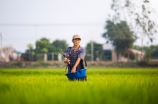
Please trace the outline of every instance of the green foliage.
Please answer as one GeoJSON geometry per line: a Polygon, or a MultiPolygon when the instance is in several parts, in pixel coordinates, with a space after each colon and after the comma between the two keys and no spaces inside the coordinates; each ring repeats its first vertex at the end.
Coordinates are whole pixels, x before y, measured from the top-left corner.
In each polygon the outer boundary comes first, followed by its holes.
{"type": "MultiPolygon", "coordinates": [[[[94,59],[95,61],[97,57],[100,58],[102,57],[103,53],[103,45],[93,41],[93,51],[94,55],[94,59]]],[[[90,60],[91,54],[90,56],[91,52],[91,42],[89,42],[88,44],[87,42],[86,49],[86,59],[89,60],[90,60]]]]}
{"type": "Polygon", "coordinates": [[[68,47],[68,45],[65,40],[56,40],[52,42],[52,44],[55,48],[56,46],[56,52],[58,52],[62,53],[64,50],[65,52],[68,47]]]}
{"type": "Polygon", "coordinates": [[[46,38],[41,38],[40,40],[36,41],[36,53],[43,53],[48,52],[49,49],[47,49],[51,47],[49,46],[50,44],[49,40],[50,42],[50,40],[46,38]]]}
{"type": "MultiPolygon", "coordinates": [[[[136,59],[135,54],[131,51],[129,51],[129,55],[130,53],[129,58],[131,60],[135,60],[136,59]]],[[[128,53],[127,52],[121,55],[125,56],[124,57],[128,58],[128,53]]]]}
{"type": "Polygon", "coordinates": [[[135,46],[134,44],[133,49],[140,50],[141,52],[141,47],[136,45],[135,46]]]}
{"type": "Polygon", "coordinates": [[[33,49],[33,46],[30,44],[28,44],[29,50],[26,50],[25,55],[24,54],[22,55],[23,59],[26,59],[28,61],[29,60],[34,60],[32,61],[37,60],[42,61],[43,59],[43,54],[41,57],[41,54],[46,53],[62,53],[67,49],[68,45],[65,40],[56,40],[51,43],[49,39],[45,38],[41,38],[41,39],[36,41],[36,49],[33,49]],[[27,57],[29,53],[29,59],[27,57]]]}
{"type": "Polygon", "coordinates": [[[46,62],[42,61],[37,61],[37,63],[33,65],[36,66],[46,67],[50,66],[50,64],[46,62]]]}
{"type": "MultiPolygon", "coordinates": [[[[144,46],[143,48],[147,53],[149,53],[147,52],[151,53],[145,56],[151,56],[148,58],[157,59],[158,59],[158,45],[152,45],[150,46],[144,46]],[[149,52],[149,51],[150,51],[151,52],[149,52]]],[[[141,51],[142,48],[139,46],[134,45],[133,48],[141,51]]]]}
{"type": "Polygon", "coordinates": [[[8,68],[24,68],[23,63],[21,62],[11,62],[13,63],[8,63],[3,67],[8,68]]]}
{"type": "Polygon", "coordinates": [[[29,49],[33,49],[33,45],[32,44],[28,44],[27,46],[29,49]]]}
{"type": "Polygon", "coordinates": [[[144,60],[147,62],[149,62],[151,55],[153,50],[151,49],[147,49],[145,52],[144,60]]]}
{"type": "Polygon", "coordinates": [[[36,61],[43,61],[44,57],[44,54],[38,53],[36,55],[36,61]]]}
{"type": "Polygon", "coordinates": [[[56,52],[56,47],[52,46],[54,45],[49,44],[47,47],[48,53],[52,52],[56,52]]]}
{"type": "Polygon", "coordinates": [[[111,41],[112,41],[112,43],[115,47],[116,52],[119,54],[119,53],[123,54],[127,53],[129,48],[132,48],[134,42],[136,38],[135,37],[133,34],[133,32],[131,32],[129,27],[125,21],[121,21],[120,23],[114,24],[114,22],[109,20],[105,23],[107,23],[105,29],[107,29],[107,32],[102,35],[105,38],[111,41]]]}
{"type": "Polygon", "coordinates": [[[46,38],[41,38],[40,40],[36,41],[36,53],[53,53],[51,52],[56,53],[61,53],[67,49],[68,47],[68,45],[65,40],[56,40],[51,43],[50,44],[50,40],[46,38]]]}
{"type": "Polygon", "coordinates": [[[151,55],[151,58],[156,59],[158,59],[158,45],[154,45],[156,46],[153,45],[151,46],[150,46],[153,51],[151,55]]]}
{"type": "Polygon", "coordinates": [[[144,60],[141,60],[137,62],[138,64],[138,65],[146,67],[148,64],[148,62],[144,60]]]}
{"type": "Polygon", "coordinates": [[[50,69],[52,70],[44,69],[38,69],[14,70],[16,69],[8,70],[0,70],[0,104],[157,104],[157,100],[158,92],[157,88],[158,84],[158,70],[150,68],[142,69],[122,69],[115,68],[111,69],[111,68],[106,69],[102,68],[93,68],[87,70],[87,76],[88,80],[87,82],[81,81],[69,81],[64,74],[64,69],[50,69]]]}
{"type": "Polygon", "coordinates": [[[33,61],[33,54],[32,56],[33,45],[32,44],[28,44],[27,46],[29,49],[29,61],[33,61]]]}
{"type": "Polygon", "coordinates": [[[48,52],[48,49],[46,48],[42,48],[41,52],[46,53],[48,52]]]}
{"type": "Polygon", "coordinates": [[[29,61],[29,53],[25,52],[27,53],[22,53],[21,56],[22,59],[26,61],[29,61]]]}

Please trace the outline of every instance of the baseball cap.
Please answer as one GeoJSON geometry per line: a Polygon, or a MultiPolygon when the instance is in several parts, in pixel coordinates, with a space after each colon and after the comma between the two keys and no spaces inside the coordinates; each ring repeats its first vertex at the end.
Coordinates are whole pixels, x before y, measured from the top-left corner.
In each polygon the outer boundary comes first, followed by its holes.
{"type": "Polygon", "coordinates": [[[81,37],[77,34],[75,34],[72,39],[81,39],[81,37]]]}

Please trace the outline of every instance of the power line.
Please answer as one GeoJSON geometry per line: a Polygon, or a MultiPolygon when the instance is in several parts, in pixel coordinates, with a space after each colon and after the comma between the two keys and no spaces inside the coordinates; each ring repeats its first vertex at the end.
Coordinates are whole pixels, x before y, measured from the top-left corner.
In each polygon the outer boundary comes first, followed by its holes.
{"type": "Polygon", "coordinates": [[[105,24],[101,23],[73,23],[75,24],[71,23],[73,24],[0,24],[0,26],[53,26],[51,27],[56,26],[101,26],[105,24]]]}
{"type": "Polygon", "coordinates": [[[3,38],[3,40],[4,40],[7,41],[5,40],[11,41],[9,40],[15,41],[20,40],[18,41],[29,40],[34,40],[36,38],[3,38]]]}

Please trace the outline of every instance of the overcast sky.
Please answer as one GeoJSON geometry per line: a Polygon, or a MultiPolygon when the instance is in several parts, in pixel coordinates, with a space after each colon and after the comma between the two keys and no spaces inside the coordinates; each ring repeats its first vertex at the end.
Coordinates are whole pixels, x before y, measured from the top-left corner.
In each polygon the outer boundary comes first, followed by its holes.
{"type": "MultiPolygon", "coordinates": [[[[82,37],[81,46],[85,47],[87,43],[91,40],[93,40],[99,43],[103,44],[106,42],[104,38],[103,39],[101,35],[105,32],[104,25],[105,27],[105,22],[108,16],[108,14],[112,14],[112,10],[110,8],[111,0],[0,0],[0,31],[3,35],[3,46],[12,45],[17,50],[23,52],[27,49],[27,44],[32,43],[35,47],[35,41],[43,37],[45,37],[51,40],[51,42],[57,39],[64,40],[68,42],[69,46],[73,46],[71,41],[72,37],[74,34],[78,34],[82,37]]],[[[151,4],[153,8],[158,11],[158,5],[157,7],[158,1],[156,0],[151,0],[151,4]]],[[[158,26],[158,15],[156,12],[152,17],[158,26]]],[[[152,44],[158,44],[158,34],[155,34],[155,38],[156,38],[152,44]]],[[[141,42],[139,38],[134,44],[141,45],[141,42]]],[[[146,46],[147,39],[146,39],[144,43],[146,46]]]]}

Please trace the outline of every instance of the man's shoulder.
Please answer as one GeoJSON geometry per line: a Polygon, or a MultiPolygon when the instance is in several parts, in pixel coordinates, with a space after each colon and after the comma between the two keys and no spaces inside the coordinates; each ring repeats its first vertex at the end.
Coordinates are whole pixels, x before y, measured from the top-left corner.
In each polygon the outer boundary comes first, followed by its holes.
{"type": "Polygon", "coordinates": [[[80,46],[79,49],[80,50],[86,50],[84,48],[80,46]]]}

